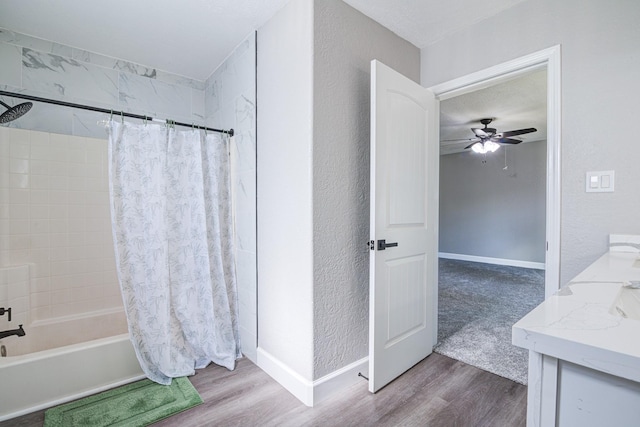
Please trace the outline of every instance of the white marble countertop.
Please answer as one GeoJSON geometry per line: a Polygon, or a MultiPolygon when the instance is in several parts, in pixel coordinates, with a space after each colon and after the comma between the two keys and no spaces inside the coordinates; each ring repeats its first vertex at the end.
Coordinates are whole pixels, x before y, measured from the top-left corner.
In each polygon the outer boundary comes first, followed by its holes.
{"type": "Polygon", "coordinates": [[[613,245],[611,251],[605,254],[564,287],[533,310],[512,327],[512,341],[514,345],[634,381],[640,382],[640,320],[610,314],[610,310],[621,288],[625,282],[640,280],[640,252],[614,252],[613,245]]]}

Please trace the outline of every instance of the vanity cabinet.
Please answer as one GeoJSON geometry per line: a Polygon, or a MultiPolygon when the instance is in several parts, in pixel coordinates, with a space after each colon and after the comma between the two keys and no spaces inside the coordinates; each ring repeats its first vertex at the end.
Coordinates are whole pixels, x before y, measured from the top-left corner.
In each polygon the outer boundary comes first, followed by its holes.
{"type": "Polygon", "coordinates": [[[634,289],[633,283],[640,280],[640,236],[612,236],[610,250],[555,294],[546,300],[514,325],[512,331],[512,343],[529,351],[527,427],[568,426],[640,426],[640,314],[633,305],[623,304],[639,295],[640,289],[634,289]]]}

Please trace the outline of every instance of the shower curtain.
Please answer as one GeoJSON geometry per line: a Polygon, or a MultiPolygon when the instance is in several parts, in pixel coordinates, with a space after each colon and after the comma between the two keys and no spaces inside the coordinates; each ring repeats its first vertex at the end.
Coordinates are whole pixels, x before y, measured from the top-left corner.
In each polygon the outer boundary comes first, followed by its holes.
{"type": "Polygon", "coordinates": [[[153,124],[135,124],[110,121],[109,126],[109,179],[111,215],[117,268],[131,339],[141,366],[148,378],[160,384],[171,384],[171,378],[189,375],[212,362],[232,370],[241,354],[238,327],[237,299],[230,194],[228,139],[217,134],[208,134],[198,130],[178,131],[172,127],[153,124]]]}

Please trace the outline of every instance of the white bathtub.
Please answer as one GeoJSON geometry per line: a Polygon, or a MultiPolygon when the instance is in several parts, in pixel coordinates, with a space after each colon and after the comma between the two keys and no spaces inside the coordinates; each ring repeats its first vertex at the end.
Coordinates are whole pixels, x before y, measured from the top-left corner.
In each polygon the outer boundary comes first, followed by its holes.
{"type": "MultiPolygon", "coordinates": [[[[114,308],[106,310],[94,311],[86,313],[37,321],[24,325],[25,336],[21,337],[13,336],[0,340],[0,345],[6,345],[7,356],[17,356],[40,352],[45,350],[77,344],[128,333],[126,317],[122,308],[114,308]]],[[[17,328],[19,323],[14,320],[11,325],[11,329],[17,328]]]]}
{"type": "Polygon", "coordinates": [[[119,335],[18,356],[0,357],[0,421],[5,420],[92,394],[140,379],[144,377],[127,334],[119,335]]]}

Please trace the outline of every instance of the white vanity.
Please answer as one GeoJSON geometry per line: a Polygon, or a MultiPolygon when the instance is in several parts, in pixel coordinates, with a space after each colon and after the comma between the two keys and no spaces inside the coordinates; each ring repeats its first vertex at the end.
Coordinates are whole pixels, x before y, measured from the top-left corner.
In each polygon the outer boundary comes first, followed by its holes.
{"type": "Polygon", "coordinates": [[[640,426],[640,290],[634,282],[640,283],[640,236],[611,235],[610,250],[555,294],[541,304],[513,326],[512,343],[529,351],[527,427],[569,426],[640,426]]]}

